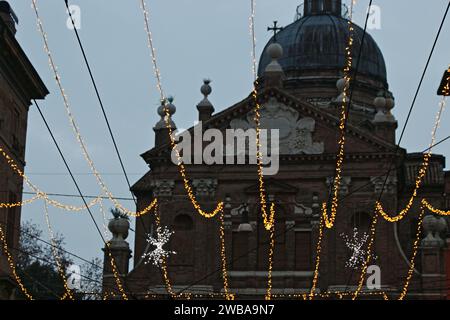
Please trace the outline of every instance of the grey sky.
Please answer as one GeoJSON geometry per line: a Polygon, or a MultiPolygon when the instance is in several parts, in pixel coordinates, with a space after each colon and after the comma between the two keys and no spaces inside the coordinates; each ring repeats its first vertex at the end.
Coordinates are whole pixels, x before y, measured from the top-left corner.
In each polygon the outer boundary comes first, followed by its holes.
{"type": "MultiPolygon", "coordinates": [[[[252,85],[249,26],[250,0],[215,1],[207,0],[175,0],[153,1],[147,0],[151,13],[151,23],[166,93],[174,95],[177,112],[174,118],[179,127],[189,127],[197,118],[196,104],[202,99],[199,89],[205,76],[212,79],[213,93],[210,98],[218,112],[249,95],[252,85]]],[[[96,78],[128,172],[133,182],[146,172],[147,166],[138,155],[152,147],[154,141],[152,128],[159,118],[156,112],[159,100],[149,56],[139,0],[73,0],[82,10],[81,35],[96,78]]],[[[394,114],[402,126],[448,0],[421,1],[417,0],[375,0],[374,4],[381,6],[382,29],[370,31],[384,54],[388,70],[388,81],[396,99],[394,114]]],[[[96,164],[116,196],[130,196],[87,74],[73,31],[66,28],[67,17],[63,1],[40,0],[38,4],[54,56],[80,128],[96,164]]],[[[84,161],[68,122],[61,99],[48,64],[30,0],[10,1],[20,20],[17,36],[25,51],[45,82],[51,93],[41,105],[74,171],[85,194],[98,195],[100,190],[84,161]]],[[[34,183],[47,192],[77,193],[34,107],[29,112],[26,171],[34,183]]],[[[427,147],[439,100],[436,91],[443,72],[450,62],[450,18],[446,23],[402,145],[410,151],[421,151],[427,147]]],[[[67,241],[67,249],[87,258],[101,255],[102,242],[87,213],[71,213],[51,208],[51,217],[55,231],[64,233],[67,241]]],[[[293,22],[296,7],[302,0],[285,0],[279,1],[257,0],[256,28],[259,54],[269,37],[266,28],[276,19],[283,26],[293,22]]],[[[22,219],[31,219],[45,228],[42,202],[24,207],[22,219]]],[[[356,2],[356,23],[362,25],[369,0],[356,2]]],[[[450,135],[449,115],[445,114],[438,138],[450,135]]],[[[435,151],[450,157],[450,142],[438,147],[435,151]]],[[[80,205],[81,200],[61,198],[62,202],[80,205]]],[[[100,213],[96,207],[93,211],[101,225],[100,213]]],[[[132,209],[132,202],[126,202],[132,209]]]]}

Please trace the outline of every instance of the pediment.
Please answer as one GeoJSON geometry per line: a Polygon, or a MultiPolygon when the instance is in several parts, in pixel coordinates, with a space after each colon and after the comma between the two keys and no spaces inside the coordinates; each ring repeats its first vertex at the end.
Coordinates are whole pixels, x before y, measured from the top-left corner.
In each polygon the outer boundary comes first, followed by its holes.
{"type": "MultiPolygon", "coordinates": [[[[339,119],[330,113],[322,110],[307,102],[276,88],[270,88],[261,91],[258,97],[261,108],[261,128],[268,129],[279,129],[280,137],[280,155],[311,155],[336,154],[338,150],[339,128],[339,119]]],[[[203,123],[203,129],[209,129],[213,128],[221,130],[241,128],[246,129],[255,127],[254,117],[255,101],[251,95],[238,103],[216,114],[209,120],[203,123]]],[[[362,126],[354,124],[349,120],[346,131],[346,152],[362,154],[379,153],[390,153],[395,152],[396,146],[376,136],[362,126]]],[[[147,162],[152,158],[165,157],[170,151],[170,146],[166,145],[157,149],[153,149],[142,155],[147,162]]],[[[193,128],[189,129],[193,133],[193,128]]]]}

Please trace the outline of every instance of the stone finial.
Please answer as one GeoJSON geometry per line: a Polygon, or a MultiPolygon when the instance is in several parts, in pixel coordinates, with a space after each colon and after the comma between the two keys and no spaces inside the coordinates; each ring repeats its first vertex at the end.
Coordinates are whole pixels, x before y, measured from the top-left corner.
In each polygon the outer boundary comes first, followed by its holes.
{"type": "Polygon", "coordinates": [[[130,223],[128,219],[118,216],[120,217],[115,217],[109,221],[108,225],[108,229],[109,229],[113,236],[112,240],[111,238],[111,243],[116,243],[125,242],[125,240],[128,236],[128,232],[130,227],[130,223]]]}
{"type": "Polygon", "coordinates": [[[211,102],[209,101],[208,96],[211,94],[212,90],[211,85],[210,87],[211,80],[207,79],[205,79],[200,91],[204,95],[204,99],[197,105],[197,109],[199,112],[199,121],[206,121],[210,119],[212,115],[215,110],[211,102]]]}
{"type": "Polygon", "coordinates": [[[440,232],[444,232],[447,226],[445,218],[443,222],[438,219],[432,215],[427,215],[429,216],[425,216],[422,222],[424,233],[427,235],[422,239],[421,244],[422,247],[442,247],[444,244],[444,240],[440,236],[440,232]]]}
{"type": "Polygon", "coordinates": [[[272,60],[266,68],[264,73],[283,73],[283,70],[281,66],[278,61],[283,55],[283,50],[282,46],[278,43],[274,42],[274,43],[270,44],[268,48],[267,49],[267,53],[268,53],[272,60]]]}
{"type": "Polygon", "coordinates": [[[377,111],[377,112],[373,120],[374,123],[395,123],[396,121],[394,117],[391,113],[392,108],[395,106],[395,101],[392,95],[384,91],[380,91],[377,96],[374,100],[374,105],[377,111]]]}
{"type": "Polygon", "coordinates": [[[155,132],[155,147],[158,147],[164,144],[169,143],[170,139],[169,140],[168,129],[166,123],[166,109],[169,114],[169,122],[173,133],[176,129],[176,125],[172,119],[172,115],[176,113],[176,108],[173,102],[173,97],[170,97],[165,100],[161,101],[161,105],[157,109],[158,114],[161,118],[156,124],[153,129],[155,132]]]}

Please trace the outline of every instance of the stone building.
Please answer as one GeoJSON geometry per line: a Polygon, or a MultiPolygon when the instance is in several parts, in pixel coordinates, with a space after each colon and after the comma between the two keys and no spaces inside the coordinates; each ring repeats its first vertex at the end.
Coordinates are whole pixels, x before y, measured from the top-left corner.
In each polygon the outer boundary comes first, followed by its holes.
{"type": "MultiPolygon", "coordinates": [[[[309,293],[314,270],[320,206],[329,199],[335,170],[339,135],[339,114],[344,86],[343,77],[349,33],[348,21],[342,14],[341,0],[305,0],[304,12],[269,41],[260,58],[258,100],[261,104],[261,122],[264,129],[280,129],[280,171],[275,175],[265,177],[268,198],[276,203],[276,234],[273,271],[273,294],[309,293]]],[[[368,231],[374,212],[374,206],[386,181],[381,200],[388,212],[398,212],[410,197],[423,155],[395,147],[397,122],[391,110],[395,107],[394,95],[389,89],[386,67],[382,52],[372,37],[367,33],[363,44],[363,29],[354,25],[353,67],[358,66],[346,133],[347,140],[338,214],[335,227],[324,234],[318,290],[354,290],[361,272],[345,266],[352,253],[343,240],[343,234],[351,235],[355,227],[361,234],[368,231]],[[361,49],[361,60],[356,59],[361,49]]],[[[202,294],[219,293],[223,290],[218,219],[206,219],[200,216],[189,201],[176,165],[171,161],[171,150],[163,118],[164,112],[161,106],[158,111],[161,119],[155,126],[155,147],[141,155],[151,169],[131,188],[138,200],[138,209],[144,208],[157,196],[160,203],[161,224],[175,231],[167,248],[178,253],[168,258],[168,273],[174,290],[202,294]]],[[[225,236],[230,290],[240,297],[264,298],[267,282],[269,233],[264,229],[260,209],[256,165],[185,165],[194,193],[205,210],[214,208],[219,198],[225,201],[225,236]]],[[[379,266],[381,271],[381,288],[394,298],[399,294],[406,278],[418,221],[419,205],[416,201],[411,213],[399,223],[392,224],[380,220],[378,224],[372,264],[379,266]]],[[[160,270],[151,264],[143,263],[141,256],[150,249],[146,241],[146,234],[155,231],[155,215],[150,214],[139,218],[136,224],[133,271],[127,270],[131,253],[122,233],[114,229],[113,249],[127,290],[138,298],[148,293],[168,296],[160,270]]],[[[445,242],[447,226],[446,220],[429,216],[417,261],[409,297],[445,299],[445,242]]],[[[204,129],[244,129],[253,127],[255,102],[252,95],[217,113],[207,96],[212,92],[206,81],[201,90],[205,97],[196,108],[204,129]]],[[[449,209],[450,174],[445,171],[445,157],[433,154],[420,194],[439,208],[449,209]]],[[[105,290],[113,289],[114,283],[110,269],[105,261],[105,290]]],[[[171,103],[169,112],[173,118],[177,108],[171,103]]]]}
{"type": "MultiPolygon", "coordinates": [[[[23,172],[25,165],[25,151],[28,111],[33,99],[43,99],[48,93],[44,84],[15,37],[18,20],[10,5],[5,1],[0,1],[0,148],[8,153],[23,172]]],[[[22,200],[23,179],[13,172],[3,157],[0,157],[0,203],[15,203],[22,200]]],[[[5,234],[8,245],[13,256],[18,252],[13,249],[18,247],[20,224],[20,207],[6,209],[0,209],[0,223],[5,234]]],[[[0,299],[14,298],[16,283],[11,275],[11,271],[4,253],[0,249],[0,299]]]]}

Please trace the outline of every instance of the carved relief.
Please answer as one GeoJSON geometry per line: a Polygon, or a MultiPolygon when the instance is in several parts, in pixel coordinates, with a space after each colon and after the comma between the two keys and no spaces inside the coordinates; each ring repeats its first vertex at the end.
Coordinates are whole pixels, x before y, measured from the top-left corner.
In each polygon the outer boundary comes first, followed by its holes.
{"type": "Polygon", "coordinates": [[[215,194],[218,183],[217,179],[207,178],[203,179],[193,179],[192,183],[196,196],[214,196],[215,194]]]}
{"type": "MultiPolygon", "coordinates": [[[[324,142],[313,142],[313,134],[315,130],[315,120],[309,117],[301,118],[296,110],[279,102],[275,98],[271,98],[266,104],[261,107],[261,129],[279,129],[280,149],[280,154],[322,154],[324,151],[324,142]]],[[[246,119],[235,119],[230,122],[231,129],[244,129],[255,128],[254,111],[247,114],[246,119]]]]}
{"type": "MultiPolygon", "coordinates": [[[[339,191],[339,195],[346,195],[349,193],[349,189],[351,182],[351,177],[341,177],[341,179],[339,191]]],[[[329,188],[333,185],[334,181],[334,177],[327,177],[326,182],[327,187],[329,188]]]]}
{"type": "Polygon", "coordinates": [[[173,190],[175,186],[175,184],[174,180],[165,179],[163,180],[155,180],[150,182],[150,185],[153,190],[154,196],[157,197],[171,197],[173,193],[173,190]]]}
{"type": "Polygon", "coordinates": [[[386,177],[373,177],[372,176],[371,181],[374,187],[374,193],[380,194],[381,192],[390,194],[396,193],[397,178],[392,176],[390,176],[386,181],[386,177]],[[384,189],[383,191],[383,187],[384,185],[384,189]]]}

